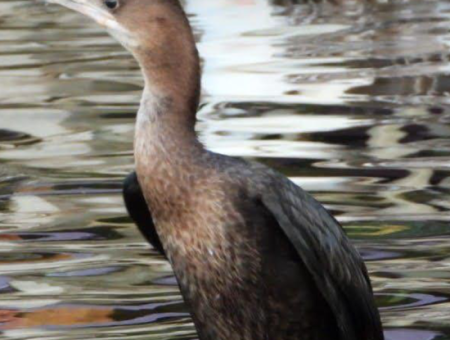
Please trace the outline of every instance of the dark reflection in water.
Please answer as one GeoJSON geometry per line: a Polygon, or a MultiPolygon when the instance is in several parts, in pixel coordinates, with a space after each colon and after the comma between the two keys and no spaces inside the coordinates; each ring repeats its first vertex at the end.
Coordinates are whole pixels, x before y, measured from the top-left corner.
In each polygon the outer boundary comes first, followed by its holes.
{"type": "MultiPolygon", "coordinates": [[[[446,1],[423,1],[347,2],[338,6],[322,1],[272,0],[187,0],[185,4],[197,35],[204,64],[204,94],[197,127],[202,140],[210,149],[227,154],[256,159],[285,173],[324,203],[337,215],[368,263],[388,340],[450,340],[449,265],[450,138],[449,79],[450,3],[446,1]]],[[[120,194],[121,180],[133,167],[132,144],[134,119],[142,86],[139,70],[132,58],[100,29],[83,18],[62,9],[21,0],[0,0],[0,235],[0,330],[2,339],[196,339],[168,263],[146,244],[126,216],[120,194]]]]}

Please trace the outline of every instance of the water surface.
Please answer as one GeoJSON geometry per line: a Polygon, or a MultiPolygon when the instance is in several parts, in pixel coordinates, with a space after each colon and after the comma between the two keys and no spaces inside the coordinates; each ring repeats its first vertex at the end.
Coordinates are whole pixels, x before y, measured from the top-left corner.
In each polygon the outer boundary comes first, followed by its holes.
{"type": "MultiPolygon", "coordinates": [[[[197,35],[204,65],[203,96],[198,128],[201,140],[213,151],[258,160],[283,172],[314,195],[336,214],[366,259],[389,340],[450,340],[450,210],[450,80],[449,75],[450,1],[393,1],[370,6],[310,4],[286,0],[188,0],[185,5],[197,35]]],[[[133,167],[132,142],[135,116],[143,83],[138,69],[131,57],[95,24],[67,10],[32,1],[0,0],[0,339],[78,340],[103,339],[195,339],[195,333],[167,262],[146,244],[126,215],[119,192],[122,179],[133,167]]]]}

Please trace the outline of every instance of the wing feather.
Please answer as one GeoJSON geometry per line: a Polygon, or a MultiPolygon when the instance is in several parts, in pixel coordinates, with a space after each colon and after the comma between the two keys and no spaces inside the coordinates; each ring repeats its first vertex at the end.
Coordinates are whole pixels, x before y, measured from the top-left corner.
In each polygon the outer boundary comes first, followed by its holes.
{"type": "Polygon", "coordinates": [[[262,202],[277,220],[281,228],[292,243],[311,274],[314,280],[336,317],[342,340],[384,340],[379,314],[374,301],[372,289],[365,265],[356,248],[351,244],[342,227],[322,205],[288,179],[278,176],[274,183],[262,195],[262,202]]]}
{"type": "Polygon", "coordinates": [[[146,202],[137,178],[136,172],[131,172],[125,179],[123,185],[123,197],[127,211],[130,216],[148,242],[159,252],[165,256],[165,253],[159,237],[156,231],[155,225],[154,225],[151,213],[146,202]]]}

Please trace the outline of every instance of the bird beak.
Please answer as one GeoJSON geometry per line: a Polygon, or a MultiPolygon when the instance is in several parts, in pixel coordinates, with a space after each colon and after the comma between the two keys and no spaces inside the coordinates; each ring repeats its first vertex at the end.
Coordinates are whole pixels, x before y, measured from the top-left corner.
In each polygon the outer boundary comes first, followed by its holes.
{"type": "Polygon", "coordinates": [[[96,21],[99,25],[107,29],[113,36],[117,37],[119,41],[124,42],[130,42],[130,35],[128,31],[121,25],[118,22],[112,13],[107,10],[102,4],[102,1],[96,0],[47,0],[47,2],[52,3],[58,4],[65,7],[85,15],[91,18],[96,21]]]}
{"type": "Polygon", "coordinates": [[[73,10],[85,15],[95,20],[100,26],[107,28],[111,28],[111,26],[117,25],[117,21],[115,20],[114,16],[105,9],[100,7],[100,5],[97,1],[93,0],[46,0],[50,3],[53,3],[61,5],[65,7],[73,10]]]}

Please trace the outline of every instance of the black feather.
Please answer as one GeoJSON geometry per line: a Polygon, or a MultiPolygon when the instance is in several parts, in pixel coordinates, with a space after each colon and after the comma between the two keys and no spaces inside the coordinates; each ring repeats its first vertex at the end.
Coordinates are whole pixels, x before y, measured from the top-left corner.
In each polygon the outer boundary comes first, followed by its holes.
{"type": "Polygon", "coordinates": [[[316,284],[335,315],[341,334],[341,340],[383,340],[384,338],[378,310],[375,305],[372,289],[365,265],[360,255],[350,242],[342,227],[322,205],[292,182],[281,176],[274,176],[270,190],[265,190],[262,196],[262,202],[274,216],[282,229],[293,245],[311,274],[316,284]]]}
{"type": "Polygon", "coordinates": [[[152,246],[163,255],[165,254],[160,240],[155,228],[152,217],[144,197],[135,172],[131,172],[125,179],[123,185],[123,196],[128,213],[143,235],[152,246]]]}

